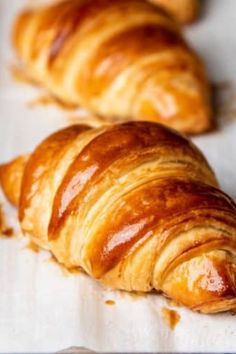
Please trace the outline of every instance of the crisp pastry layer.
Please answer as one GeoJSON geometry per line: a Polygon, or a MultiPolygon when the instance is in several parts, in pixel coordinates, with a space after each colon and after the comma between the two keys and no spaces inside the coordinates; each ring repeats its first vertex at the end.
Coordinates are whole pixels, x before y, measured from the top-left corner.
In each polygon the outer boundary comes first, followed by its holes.
{"type": "Polygon", "coordinates": [[[120,121],[129,120],[145,120],[159,122],[187,133],[201,133],[212,127],[209,85],[202,62],[193,50],[188,46],[180,32],[179,27],[162,9],[143,0],[68,0],[54,3],[50,6],[28,9],[17,16],[13,30],[13,41],[22,70],[35,81],[47,89],[61,100],[69,104],[83,106],[93,113],[120,121]]]}
{"type": "Polygon", "coordinates": [[[194,310],[210,313],[236,309],[236,205],[228,196],[218,189],[215,176],[201,152],[188,140],[179,134],[156,123],[142,122],[131,122],[102,128],[93,128],[83,125],[75,125],[55,133],[42,142],[30,155],[22,157],[0,167],[0,180],[3,190],[10,201],[18,206],[20,224],[24,234],[29,235],[33,242],[51,251],[57,259],[67,267],[81,267],[92,277],[111,288],[145,292],[154,291],[161,292],[178,302],[194,310]]]}

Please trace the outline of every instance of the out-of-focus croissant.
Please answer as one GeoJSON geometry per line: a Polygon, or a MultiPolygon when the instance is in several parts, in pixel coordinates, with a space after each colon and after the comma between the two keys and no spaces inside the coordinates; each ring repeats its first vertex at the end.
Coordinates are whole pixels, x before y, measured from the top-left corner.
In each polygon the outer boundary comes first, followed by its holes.
{"type": "Polygon", "coordinates": [[[193,22],[198,17],[199,13],[199,0],[149,0],[153,3],[163,7],[165,9],[173,15],[177,20],[179,22],[183,24],[193,22]]]}
{"type": "Polygon", "coordinates": [[[16,200],[17,192],[13,189],[14,198],[11,194],[11,189],[7,185],[15,166],[18,170],[17,176],[22,182],[21,189],[18,193],[19,203],[19,217],[23,232],[31,237],[37,244],[50,250],[60,262],[69,267],[80,266],[90,275],[109,287],[131,291],[149,292],[153,289],[162,292],[176,301],[198,311],[210,313],[236,309],[236,206],[230,198],[218,189],[215,177],[204,157],[192,143],[180,135],[156,123],[142,122],[131,122],[104,128],[91,128],[82,125],[72,126],[56,133],[41,143],[25,162],[26,158],[3,165],[0,170],[0,177],[3,189],[10,200],[16,200]]]}
{"type": "Polygon", "coordinates": [[[70,0],[57,3],[48,7],[42,7],[25,11],[17,17],[13,32],[13,41],[24,69],[31,77],[64,102],[82,106],[99,115],[123,120],[127,119],[157,121],[187,133],[198,133],[208,130],[211,126],[211,109],[209,101],[209,87],[202,62],[188,46],[182,36],[176,23],[159,8],[143,0],[84,0],[70,0]]]}

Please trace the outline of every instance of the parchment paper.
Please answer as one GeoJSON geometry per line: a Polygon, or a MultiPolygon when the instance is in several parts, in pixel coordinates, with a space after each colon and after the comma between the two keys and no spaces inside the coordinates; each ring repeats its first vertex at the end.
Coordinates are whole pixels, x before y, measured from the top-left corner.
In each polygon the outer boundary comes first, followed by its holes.
{"type": "MultiPolygon", "coordinates": [[[[236,318],[229,314],[211,316],[196,314],[183,308],[171,306],[162,296],[151,295],[144,297],[135,297],[124,293],[107,290],[83,274],[68,274],[50,259],[50,255],[46,252],[34,253],[26,247],[27,240],[20,238],[0,238],[0,352],[55,352],[71,346],[81,346],[100,351],[123,351],[214,352],[236,352],[236,318]],[[173,332],[162,318],[162,306],[173,308],[181,315],[181,319],[173,332]],[[114,300],[114,305],[106,305],[105,300],[114,300]]],[[[212,0],[207,3],[203,19],[197,24],[185,31],[206,62],[210,77],[213,82],[231,81],[231,85],[218,85],[218,97],[220,92],[221,109],[220,126],[217,131],[194,139],[198,146],[203,150],[216,172],[224,190],[236,198],[236,118],[233,105],[234,92],[233,84],[236,79],[236,36],[235,32],[236,12],[236,0],[212,0]]],[[[29,108],[28,102],[38,96],[38,90],[27,85],[16,83],[11,77],[8,69],[13,57],[9,44],[9,36],[10,24],[16,12],[23,4],[23,0],[0,0],[0,163],[16,156],[29,151],[43,138],[51,132],[70,123],[65,118],[73,113],[58,110],[55,106],[29,108]]],[[[7,214],[12,221],[15,217],[15,211],[8,207],[7,214]]]]}

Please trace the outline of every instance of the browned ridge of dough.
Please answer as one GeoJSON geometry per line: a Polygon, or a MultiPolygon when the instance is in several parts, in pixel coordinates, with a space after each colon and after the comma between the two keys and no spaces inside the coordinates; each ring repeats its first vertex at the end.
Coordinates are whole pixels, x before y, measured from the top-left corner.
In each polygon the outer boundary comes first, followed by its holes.
{"type": "Polygon", "coordinates": [[[176,20],[180,22],[182,24],[187,24],[191,23],[197,19],[199,17],[200,7],[201,0],[169,0],[150,0],[152,3],[162,7],[173,16],[174,16],[176,20]]]}
{"type": "Polygon", "coordinates": [[[56,132],[43,141],[30,155],[13,161],[0,167],[0,180],[4,192],[12,203],[19,206],[19,217],[22,230],[36,245],[49,249],[60,263],[71,269],[80,267],[88,274],[102,283],[112,288],[145,293],[155,290],[163,293],[176,302],[197,311],[212,313],[236,309],[236,206],[233,200],[218,188],[215,176],[203,155],[190,141],[178,133],[159,124],[148,122],[130,122],[101,128],[93,128],[83,125],[75,125],[56,132]],[[14,175],[18,182],[12,188],[14,175]]]}
{"type": "Polygon", "coordinates": [[[209,130],[212,126],[212,113],[210,101],[210,90],[203,63],[185,41],[176,22],[158,7],[143,0],[67,0],[54,3],[49,6],[26,10],[17,16],[13,29],[13,43],[19,58],[21,66],[30,77],[44,87],[60,101],[72,106],[80,106],[102,117],[112,117],[121,121],[131,120],[143,120],[159,122],[186,133],[195,134],[209,130]]]}

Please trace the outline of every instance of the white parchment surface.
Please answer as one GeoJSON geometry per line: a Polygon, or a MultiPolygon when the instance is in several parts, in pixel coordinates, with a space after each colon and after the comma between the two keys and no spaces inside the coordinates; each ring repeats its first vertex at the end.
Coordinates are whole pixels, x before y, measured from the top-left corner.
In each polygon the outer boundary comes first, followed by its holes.
{"type": "MultiPolygon", "coordinates": [[[[182,318],[173,332],[162,318],[161,310],[163,306],[171,307],[161,296],[134,297],[123,293],[106,290],[83,274],[67,274],[56,264],[50,261],[50,255],[44,252],[35,253],[26,248],[26,240],[15,238],[6,239],[0,238],[0,352],[54,352],[72,346],[83,346],[95,350],[105,351],[220,352],[236,352],[236,317],[229,314],[211,316],[196,314],[182,308],[175,308],[182,318]],[[112,307],[105,304],[106,299],[116,301],[112,307]]],[[[29,108],[28,102],[39,95],[35,88],[15,82],[11,77],[8,69],[13,57],[9,43],[10,24],[15,14],[23,4],[24,0],[0,0],[0,163],[30,150],[43,138],[53,131],[70,123],[66,119],[71,113],[60,110],[54,106],[29,108]]],[[[206,2],[204,16],[201,21],[187,30],[187,35],[205,60],[211,80],[215,82],[229,81],[233,84],[236,80],[236,0],[212,0],[206,2]]],[[[221,90],[221,95],[228,95],[227,110],[220,116],[220,126],[217,131],[194,139],[198,146],[203,150],[216,172],[223,189],[236,199],[236,117],[233,106],[234,90],[226,85],[221,90]]],[[[8,208],[7,215],[14,219],[14,211],[8,208]]]]}

